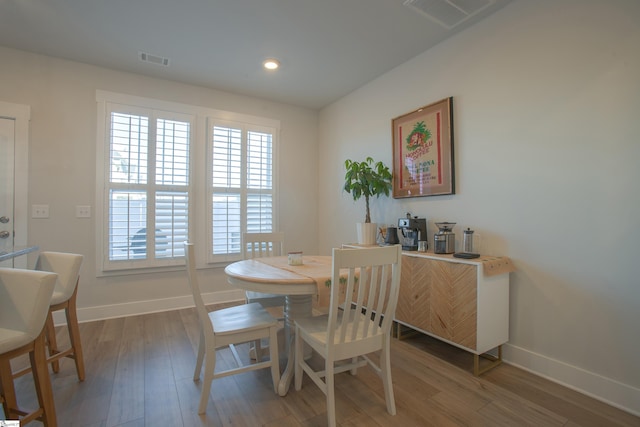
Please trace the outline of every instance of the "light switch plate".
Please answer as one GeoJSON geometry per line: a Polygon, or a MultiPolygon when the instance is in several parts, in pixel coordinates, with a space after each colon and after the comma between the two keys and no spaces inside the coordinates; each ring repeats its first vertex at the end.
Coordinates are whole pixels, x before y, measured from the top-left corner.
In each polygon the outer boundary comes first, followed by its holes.
{"type": "Polygon", "coordinates": [[[76,206],[76,217],[79,218],[90,218],[91,216],[91,206],[83,205],[81,206],[76,206]]]}
{"type": "Polygon", "coordinates": [[[49,218],[49,205],[32,205],[32,218],[49,218]]]}

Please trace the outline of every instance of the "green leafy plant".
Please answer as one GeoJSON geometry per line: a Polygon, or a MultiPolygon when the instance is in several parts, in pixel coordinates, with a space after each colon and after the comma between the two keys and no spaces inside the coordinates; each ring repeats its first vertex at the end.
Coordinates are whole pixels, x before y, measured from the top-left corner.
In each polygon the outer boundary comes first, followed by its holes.
{"type": "Polygon", "coordinates": [[[392,188],[392,174],[387,166],[380,161],[375,163],[371,157],[367,157],[365,161],[359,162],[346,159],[345,164],[346,172],[345,177],[344,190],[352,195],[355,202],[362,197],[365,197],[366,210],[365,223],[371,223],[369,199],[374,196],[378,197],[383,194],[388,196],[392,188]]]}

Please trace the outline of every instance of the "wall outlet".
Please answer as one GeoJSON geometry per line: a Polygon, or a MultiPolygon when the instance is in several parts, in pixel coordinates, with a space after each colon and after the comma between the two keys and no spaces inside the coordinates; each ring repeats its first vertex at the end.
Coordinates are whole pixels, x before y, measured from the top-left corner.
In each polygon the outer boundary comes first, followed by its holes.
{"type": "Polygon", "coordinates": [[[49,205],[32,205],[32,218],[49,218],[49,205]]]}
{"type": "Polygon", "coordinates": [[[76,217],[79,218],[90,218],[91,216],[91,206],[88,206],[85,205],[81,206],[76,206],[76,217]]]}

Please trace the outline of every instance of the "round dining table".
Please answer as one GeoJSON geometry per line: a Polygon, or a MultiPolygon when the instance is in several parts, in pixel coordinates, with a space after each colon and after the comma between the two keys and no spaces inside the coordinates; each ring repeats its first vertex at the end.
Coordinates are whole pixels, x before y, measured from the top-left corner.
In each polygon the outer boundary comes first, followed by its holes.
{"type": "Polygon", "coordinates": [[[225,270],[229,283],[233,286],[245,290],[271,294],[286,295],[284,309],[286,346],[288,355],[286,367],[282,375],[278,388],[279,395],[286,396],[293,378],[295,365],[293,338],[296,318],[312,316],[313,297],[318,294],[318,286],[323,286],[324,282],[331,277],[332,256],[305,256],[301,265],[288,265],[287,256],[277,257],[257,258],[235,262],[227,266],[225,270]]]}

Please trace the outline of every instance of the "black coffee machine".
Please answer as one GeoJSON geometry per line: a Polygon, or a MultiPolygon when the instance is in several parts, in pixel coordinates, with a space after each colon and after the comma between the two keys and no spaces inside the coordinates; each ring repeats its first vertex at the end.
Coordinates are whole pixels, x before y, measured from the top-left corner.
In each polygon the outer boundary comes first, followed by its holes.
{"type": "Polygon", "coordinates": [[[426,251],[428,239],[427,240],[426,222],[426,218],[411,217],[410,213],[407,213],[406,218],[400,218],[398,221],[398,228],[400,229],[402,236],[401,241],[403,250],[414,251],[421,250],[426,251]]]}

